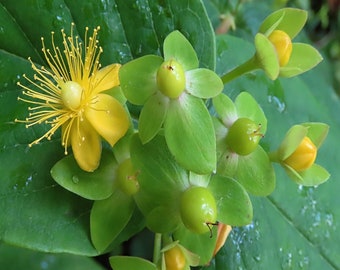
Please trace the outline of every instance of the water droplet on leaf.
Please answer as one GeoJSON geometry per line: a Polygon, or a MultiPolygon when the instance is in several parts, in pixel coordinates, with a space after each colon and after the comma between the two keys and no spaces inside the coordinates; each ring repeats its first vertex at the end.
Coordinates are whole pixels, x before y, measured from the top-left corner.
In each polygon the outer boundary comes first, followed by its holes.
{"type": "Polygon", "coordinates": [[[74,183],[76,184],[79,183],[79,177],[75,175],[72,177],[73,184],[74,183]]]}

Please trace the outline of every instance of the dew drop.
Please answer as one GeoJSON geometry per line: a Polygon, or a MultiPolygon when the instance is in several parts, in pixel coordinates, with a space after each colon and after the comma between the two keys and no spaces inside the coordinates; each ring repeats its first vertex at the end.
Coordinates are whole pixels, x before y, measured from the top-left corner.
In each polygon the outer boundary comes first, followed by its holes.
{"type": "Polygon", "coordinates": [[[27,178],[25,182],[25,185],[26,187],[31,183],[33,179],[33,175],[31,175],[28,177],[27,178]]]}
{"type": "Polygon", "coordinates": [[[256,262],[260,262],[261,261],[261,257],[258,255],[254,257],[254,259],[256,262]]]}
{"type": "Polygon", "coordinates": [[[285,110],[286,106],[286,104],[281,100],[277,97],[275,96],[269,95],[268,98],[269,103],[270,103],[274,104],[278,111],[281,113],[285,110]]]}
{"type": "Polygon", "coordinates": [[[76,184],[79,183],[79,177],[75,175],[72,177],[73,184],[74,183],[76,184]]]}

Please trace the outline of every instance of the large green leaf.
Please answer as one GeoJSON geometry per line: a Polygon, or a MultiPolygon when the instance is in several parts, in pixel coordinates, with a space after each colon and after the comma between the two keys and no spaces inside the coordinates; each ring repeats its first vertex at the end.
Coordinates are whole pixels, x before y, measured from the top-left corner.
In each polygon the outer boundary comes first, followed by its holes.
{"type": "MultiPolygon", "coordinates": [[[[270,81],[261,71],[235,80],[228,85],[227,89],[233,89],[229,93],[233,99],[242,90],[248,90],[261,105],[266,115],[268,122],[266,135],[262,142],[263,146],[267,149],[274,150],[278,147],[285,134],[292,125],[310,121],[327,123],[331,127],[328,136],[319,150],[316,162],[324,167],[332,174],[329,181],[317,187],[303,187],[290,180],[281,166],[275,166],[277,183],[274,193],[266,198],[251,198],[254,209],[254,222],[248,226],[234,229],[225,246],[208,269],[222,269],[226,265],[231,269],[336,269],[340,268],[339,245],[340,237],[336,220],[340,219],[339,199],[338,192],[340,183],[336,180],[340,177],[338,168],[340,147],[338,143],[338,135],[340,131],[339,108],[339,99],[335,94],[327,75],[329,71],[328,63],[324,63],[300,77],[288,79],[280,79],[280,83],[284,91],[284,96],[280,98],[275,95],[275,91],[267,92],[270,81]]],[[[251,45],[244,41],[234,37],[218,37],[218,63],[217,71],[222,74],[241,59],[243,61],[252,56],[251,45]]]]}
{"type": "Polygon", "coordinates": [[[29,148],[28,144],[43,134],[47,127],[43,125],[26,129],[23,124],[13,122],[15,118],[24,119],[27,115],[27,105],[16,100],[22,91],[16,84],[24,72],[32,78],[31,64],[26,60],[30,55],[33,61],[45,65],[41,48],[41,37],[44,37],[46,47],[51,48],[51,31],[55,32],[54,36],[56,46],[62,47],[60,30],[64,28],[66,33],[70,33],[72,21],[76,26],[74,30],[82,39],[87,25],[91,29],[99,25],[101,29],[99,33],[100,45],[103,49],[101,60],[103,66],[115,62],[124,63],[138,56],[153,53],[160,54],[163,41],[167,34],[176,29],[182,32],[189,40],[196,51],[202,67],[215,69],[215,44],[214,35],[203,5],[200,1],[178,0],[173,1],[121,0],[96,1],[68,0],[21,0],[17,1],[1,0],[0,5],[0,132],[0,237],[3,241],[35,249],[52,252],[67,252],[92,256],[97,254],[91,243],[89,235],[89,214],[92,202],[83,199],[61,188],[50,176],[49,172],[53,165],[64,156],[58,133],[50,140],[29,148]]]}
{"type": "Polygon", "coordinates": [[[53,254],[34,251],[13,246],[2,243],[0,245],[0,263],[1,267],[7,270],[29,269],[33,269],[66,270],[102,270],[105,269],[92,259],[83,256],[67,254],[53,254]]]}

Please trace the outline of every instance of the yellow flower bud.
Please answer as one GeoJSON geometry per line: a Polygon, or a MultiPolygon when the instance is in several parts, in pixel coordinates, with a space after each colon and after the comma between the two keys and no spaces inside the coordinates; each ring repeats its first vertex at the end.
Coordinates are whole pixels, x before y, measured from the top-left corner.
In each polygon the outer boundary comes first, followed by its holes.
{"type": "Polygon", "coordinates": [[[183,252],[179,246],[177,245],[170,249],[166,251],[165,250],[164,256],[165,260],[166,270],[183,270],[186,264],[186,259],[183,252]]]}
{"type": "Polygon", "coordinates": [[[317,154],[317,148],[314,144],[308,137],[304,137],[304,138],[300,144],[297,148],[289,157],[284,160],[284,163],[292,168],[297,172],[306,170],[307,169],[312,166],[316,158],[317,154]]]}
{"type": "Polygon", "coordinates": [[[274,46],[277,52],[278,57],[280,66],[285,66],[288,62],[290,58],[292,50],[292,44],[291,39],[287,33],[283,31],[279,30],[274,30],[268,37],[274,46]]]}

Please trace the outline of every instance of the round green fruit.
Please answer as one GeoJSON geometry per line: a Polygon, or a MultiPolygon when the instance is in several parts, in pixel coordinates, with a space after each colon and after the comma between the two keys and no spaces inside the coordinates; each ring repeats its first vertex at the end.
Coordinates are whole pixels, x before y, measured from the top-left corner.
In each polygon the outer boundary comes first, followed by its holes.
{"type": "Polygon", "coordinates": [[[240,155],[244,156],[249,154],[253,152],[256,148],[260,140],[264,135],[259,132],[261,126],[256,124],[251,119],[245,118],[239,118],[233,123],[228,132],[226,140],[227,144],[231,149],[234,152],[240,155]]]}
{"type": "Polygon", "coordinates": [[[117,172],[117,176],[118,184],[120,188],[124,193],[128,195],[132,195],[136,193],[139,189],[139,184],[137,180],[137,173],[139,173],[135,170],[130,158],[122,162],[119,166],[117,172]]]}
{"type": "Polygon", "coordinates": [[[184,90],[186,81],[185,78],[185,73],[181,64],[176,61],[172,59],[164,62],[162,64],[159,68],[157,74],[157,84],[160,91],[165,95],[171,98],[175,99],[179,97],[184,90]]]}
{"type": "Polygon", "coordinates": [[[193,186],[188,189],[181,194],[180,205],[180,212],[182,220],[185,226],[190,230],[196,233],[205,233],[211,230],[208,224],[215,224],[217,216],[217,208],[215,199],[209,190],[205,187],[193,186]]]}

